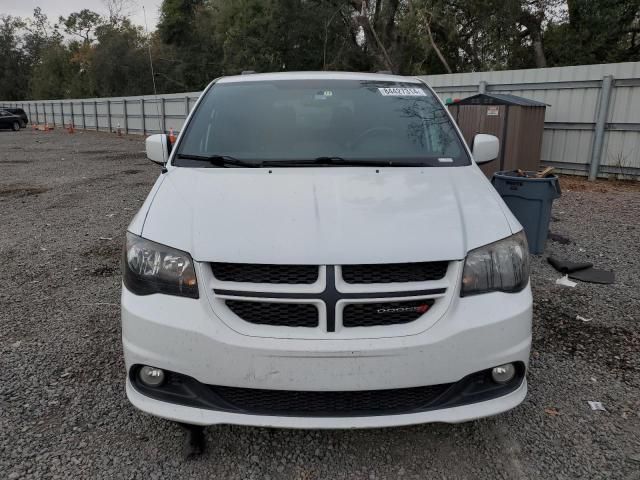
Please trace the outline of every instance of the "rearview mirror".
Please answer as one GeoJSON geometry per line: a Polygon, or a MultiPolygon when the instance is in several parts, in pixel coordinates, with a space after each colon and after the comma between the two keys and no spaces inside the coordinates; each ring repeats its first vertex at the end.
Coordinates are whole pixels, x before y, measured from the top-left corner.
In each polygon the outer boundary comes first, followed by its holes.
{"type": "Polygon", "coordinates": [[[154,134],[147,137],[145,141],[146,153],[148,159],[157,164],[164,165],[167,163],[171,149],[171,144],[169,138],[166,134],[154,134]]]}
{"type": "Polygon", "coordinates": [[[499,153],[499,142],[498,138],[492,135],[484,134],[478,134],[474,136],[472,151],[474,159],[477,164],[483,164],[496,159],[499,153]]]}

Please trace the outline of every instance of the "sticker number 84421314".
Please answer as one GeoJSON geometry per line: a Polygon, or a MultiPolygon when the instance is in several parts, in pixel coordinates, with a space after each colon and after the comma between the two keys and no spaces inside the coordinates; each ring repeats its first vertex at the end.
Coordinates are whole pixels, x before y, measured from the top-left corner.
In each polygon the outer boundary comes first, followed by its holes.
{"type": "Polygon", "coordinates": [[[425,91],[419,88],[395,87],[383,87],[378,89],[382,96],[425,96],[427,95],[425,91]]]}

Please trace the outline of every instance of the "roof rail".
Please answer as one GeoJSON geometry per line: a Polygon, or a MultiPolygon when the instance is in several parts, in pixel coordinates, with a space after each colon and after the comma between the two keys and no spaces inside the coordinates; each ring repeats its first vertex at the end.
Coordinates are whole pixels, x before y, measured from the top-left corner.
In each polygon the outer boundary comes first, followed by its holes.
{"type": "Polygon", "coordinates": [[[380,70],[375,73],[380,74],[394,75],[392,74],[394,73],[390,70],[380,70]]]}
{"type": "Polygon", "coordinates": [[[257,73],[253,70],[243,70],[241,73],[241,75],[247,75],[253,74],[257,73]]]}

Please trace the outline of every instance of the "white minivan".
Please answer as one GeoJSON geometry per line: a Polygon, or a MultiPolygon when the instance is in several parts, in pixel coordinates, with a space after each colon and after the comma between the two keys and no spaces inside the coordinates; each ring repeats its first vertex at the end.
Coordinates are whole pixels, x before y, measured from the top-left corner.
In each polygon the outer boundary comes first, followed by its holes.
{"type": "Polygon", "coordinates": [[[469,150],[446,108],[430,88],[419,78],[365,73],[301,72],[230,76],[214,80],[201,95],[173,146],[166,135],[152,135],[146,139],[147,156],[164,167],[144,204],[128,228],[123,262],[122,333],[127,373],[126,390],[130,402],[144,412],[189,425],[232,424],[304,428],[349,428],[394,426],[431,422],[460,422],[505,412],[522,402],[527,392],[526,373],[531,342],[532,303],[528,250],[523,230],[476,164],[497,158],[498,139],[478,134],[469,150]]]}

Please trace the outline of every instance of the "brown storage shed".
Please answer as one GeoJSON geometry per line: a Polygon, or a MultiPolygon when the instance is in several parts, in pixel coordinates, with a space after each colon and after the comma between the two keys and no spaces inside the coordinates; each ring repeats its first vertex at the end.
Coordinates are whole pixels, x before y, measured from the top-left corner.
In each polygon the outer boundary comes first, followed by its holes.
{"type": "Polygon", "coordinates": [[[535,171],[539,169],[546,104],[536,101],[508,94],[486,93],[480,93],[448,105],[449,110],[460,128],[467,143],[471,146],[474,136],[479,133],[495,135],[500,141],[500,151],[499,156],[496,160],[480,166],[484,173],[490,178],[496,171],[522,169],[535,171]]]}

